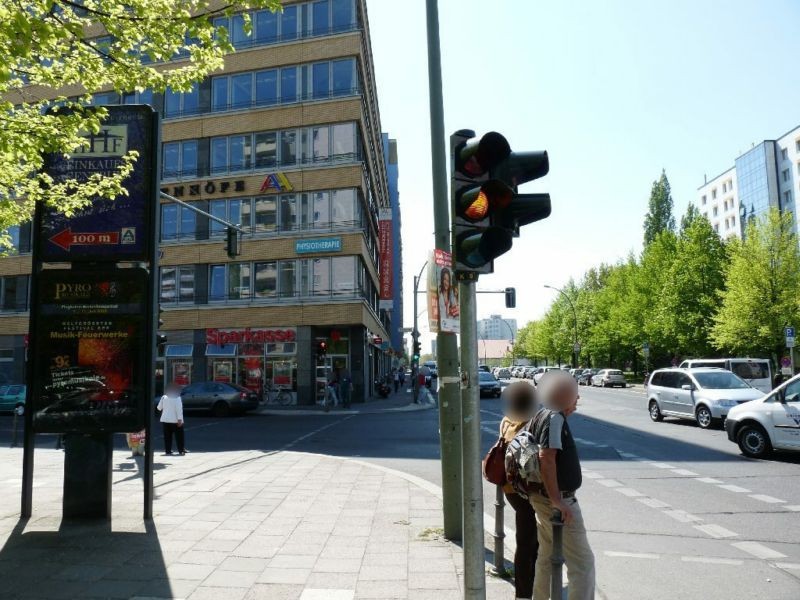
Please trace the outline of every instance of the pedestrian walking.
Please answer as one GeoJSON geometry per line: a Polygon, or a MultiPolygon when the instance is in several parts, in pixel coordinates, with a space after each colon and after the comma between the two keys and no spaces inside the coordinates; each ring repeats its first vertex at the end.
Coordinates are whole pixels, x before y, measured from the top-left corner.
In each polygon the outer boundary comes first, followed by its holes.
{"type": "MultiPolygon", "coordinates": [[[[516,492],[509,482],[503,486],[504,496],[515,512],[516,547],[514,557],[514,575],[515,595],[518,600],[530,600],[532,596],[535,570],[539,546],[538,542],[536,518],[533,507],[529,500],[516,492]]],[[[505,416],[500,425],[500,436],[509,444],[519,432],[532,418],[537,408],[536,403],[535,388],[526,382],[516,382],[506,387],[502,395],[505,416]]]]}
{"type": "Polygon", "coordinates": [[[396,369],[392,369],[392,375],[394,386],[394,391],[395,395],[398,391],[400,386],[400,369],[398,368],[396,369]]]}
{"type": "Polygon", "coordinates": [[[339,373],[339,390],[343,408],[345,409],[349,409],[351,404],[352,382],[352,378],[349,371],[345,368],[342,368],[339,373]]]}
{"type": "Polygon", "coordinates": [[[180,387],[175,384],[171,384],[166,387],[165,393],[161,398],[157,407],[161,414],[160,420],[163,426],[163,430],[165,449],[165,455],[173,455],[172,447],[173,435],[177,443],[177,450],[181,456],[186,455],[184,428],[184,421],[182,400],[180,394],[180,387]]]}
{"type": "Polygon", "coordinates": [[[404,389],[404,385],[406,376],[406,370],[404,366],[400,366],[402,367],[398,367],[400,378],[400,385],[401,389],[404,389]]]}
{"type": "Polygon", "coordinates": [[[536,441],[541,448],[539,454],[542,485],[534,485],[530,497],[536,516],[539,550],[535,573],[533,599],[538,600],[548,600],[550,596],[550,585],[552,573],[551,556],[553,549],[553,527],[551,520],[555,510],[560,511],[563,519],[563,552],[567,568],[569,600],[593,600],[595,596],[595,575],[594,556],[590,547],[581,511],[576,494],[582,483],[581,468],[576,446],[567,421],[568,416],[574,412],[579,394],[577,383],[568,373],[561,371],[551,371],[543,376],[538,387],[538,398],[542,406],[531,421],[531,430],[536,441]]]}
{"type": "Polygon", "coordinates": [[[326,389],[326,395],[324,403],[326,413],[330,409],[331,403],[334,408],[338,407],[338,396],[337,392],[338,382],[338,375],[336,371],[332,369],[328,378],[326,389]]]}

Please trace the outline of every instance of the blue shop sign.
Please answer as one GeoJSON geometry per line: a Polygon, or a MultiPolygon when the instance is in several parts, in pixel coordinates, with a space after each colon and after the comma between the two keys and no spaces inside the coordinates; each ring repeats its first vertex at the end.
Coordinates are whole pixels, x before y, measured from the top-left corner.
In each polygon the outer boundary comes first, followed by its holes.
{"type": "Polygon", "coordinates": [[[340,252],[342,249],[342,237],[331,237],[325,238],[302,239],[295,242],[295,253],[300,254],[320,253],[329,252],[340,252]]]}

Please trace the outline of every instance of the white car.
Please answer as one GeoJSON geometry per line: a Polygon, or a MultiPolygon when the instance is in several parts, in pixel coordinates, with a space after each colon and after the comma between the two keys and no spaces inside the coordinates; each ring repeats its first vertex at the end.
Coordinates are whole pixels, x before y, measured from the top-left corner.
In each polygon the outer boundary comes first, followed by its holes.
{"type": "Polygon", "coordinates": [[[800,452],[800,374],[786,382],[764,397],[733,407],[728,413],[725,425],[728,439],[738,445],[744,455],[756,458],[764,458],[774,449],[800,452]]]}
{"type": "Polygon", "coordinates": [[[544,374],[550,371],[560,370],[560,367],[554,366],[550,366],[546,367],[540,367],[537,371],[533,376],[534,385],[535,383],[537,386],[544,374]]]}
{"type": "Polygon", "coordinates": [[[627,387],[627,383],[622,371],[617,369],[603,369],[592,377],[592,386],[607,387],[627,387]]]}

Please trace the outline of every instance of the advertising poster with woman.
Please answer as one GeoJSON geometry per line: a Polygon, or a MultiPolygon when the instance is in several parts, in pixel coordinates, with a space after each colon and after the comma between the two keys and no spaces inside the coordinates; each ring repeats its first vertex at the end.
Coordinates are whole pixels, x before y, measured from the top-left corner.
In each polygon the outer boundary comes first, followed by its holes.
{"type": "Polygon", "coordinates": [[[448,253],[437,249],[432,252],[428,264],[428,303],[429,325],[432,332],[436,333],[440,332],[459,333],[460,322],[459,317],[459,305],[458,290],[452,269],[452,256],[448,253]]]}

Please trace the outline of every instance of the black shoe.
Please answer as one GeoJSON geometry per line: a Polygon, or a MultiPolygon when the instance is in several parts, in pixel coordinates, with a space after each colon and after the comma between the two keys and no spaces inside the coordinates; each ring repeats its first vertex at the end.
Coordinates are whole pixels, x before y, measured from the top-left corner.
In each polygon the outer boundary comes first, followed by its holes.
{"type": "Polygon", "coordinates": [[[163,456],[169,456],[173,455],[173,452],[170,451],[168,452],[163,453],[163,456]]]}
{"type": "Polygon", "coordinates": [[[185,456],[186,452],[187,451],[180,451],[179,454],[181,456],[185,456]]]}

